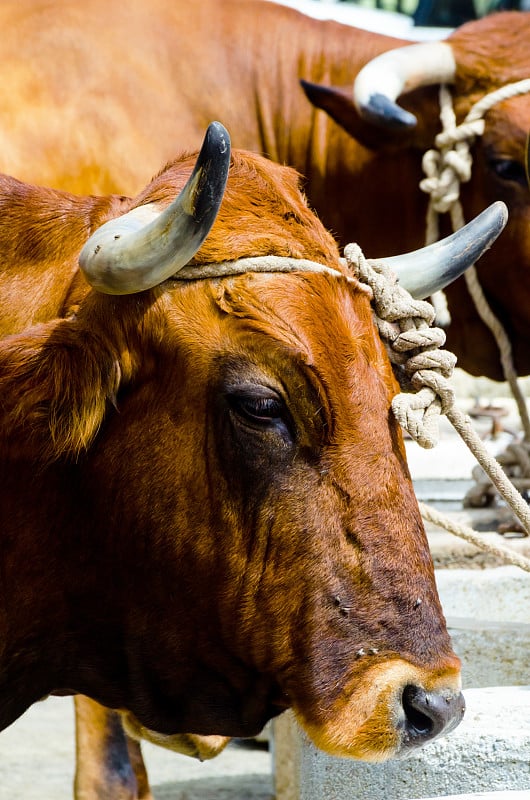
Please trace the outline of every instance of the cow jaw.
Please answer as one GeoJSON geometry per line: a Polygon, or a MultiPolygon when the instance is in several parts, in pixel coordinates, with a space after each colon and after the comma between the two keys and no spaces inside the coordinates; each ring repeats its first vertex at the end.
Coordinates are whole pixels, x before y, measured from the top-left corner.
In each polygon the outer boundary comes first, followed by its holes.
{"type": "Polygon", "coordinates": [[[365,672],[361,679],[344,691],[334,706],[331,718],[325,721],[310,721],[295,707],[297,719],[317,747],[334,756],[354,758],[372,762],[378,762],[408,754],[410,750],[454,729],[463,717],[465,706],[460,690],[461,683],[458,658],[451,658],[446,668],[430,673],[413,665],[402,659],[374,665],[365,672]],[[422,735],[414,735],[414,720],[408,719],[405,708],[404,695],[409,687],[417,686],[453,710],[442,730],[422,735]]]}

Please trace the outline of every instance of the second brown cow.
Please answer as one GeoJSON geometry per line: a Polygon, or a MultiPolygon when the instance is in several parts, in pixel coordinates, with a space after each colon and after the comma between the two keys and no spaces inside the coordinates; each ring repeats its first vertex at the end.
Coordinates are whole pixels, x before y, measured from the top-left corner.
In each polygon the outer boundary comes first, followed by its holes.
{"type": "MultiPolygon", "coordinates": [[[[530,76],[530,13],[500,13],[464,25],[450,36],[441,59],[436,42],[415,61],[406,41],[302,15],[295,10],[262,0],[134,0],[118,5],[101,0],[4,0],[0,5],[0,78],[2,86],[0,113],[0,170],[28,181],[86,194],[115,192],[135,195],[174,152],[175,141],[197,149],[207,121],[221,118],[233,134],[235,146],[258,152],[295,168],[306,177],[306,192],[325,225],[343,244],[355,240],[373,257],[410,251],[424,244],[427,196],[419,189],[422,156],[440,129],[437,87],[416,84],[450,82],[459,123],[474,103],[494,89],[530,76]],[[368,103],[353,101],[353,88],[360,69],[382,52],[393,53],[388,70],[363,96],[380,95],[396,85],[391,76],[397,64],[410,64],[403,76],[401,104],[418,120],[412,127],[386,105],[383,117],[392,127],[381,128],[381,118],[368,103]]],[[[480,277],[485,294],[512,339],[516,366],[521,375],[530,372],[530,280],[530,199],[524,167],[525,142],[530,125],[530,98],[528,94],[498,103],[486,114],[484,134],[475,141],[472,179],[463,188],[463,212],[468,221],[496,199],[506,202],[510,213],[508,226],[493,252],[480,260],[480,277]]],[[[463,280],[447,290],[452,320],[447,346],[459,356],[459,366],[473,373],[502,379],[497,348],[470,301],[463,280]]]]}

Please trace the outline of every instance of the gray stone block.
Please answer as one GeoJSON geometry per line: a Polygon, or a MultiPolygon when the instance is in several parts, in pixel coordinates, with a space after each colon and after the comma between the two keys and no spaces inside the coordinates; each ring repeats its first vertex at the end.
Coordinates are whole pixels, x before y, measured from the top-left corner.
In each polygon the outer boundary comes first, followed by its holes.
{"type": "Polygon", "coordinates": [[[454,795],[446,795],[441,798],[417,798],[414,800],[529,800],[529,794],[527,790],[520,791],[510,791],[488,792],[477,792],[454,795]]]}
{"type": "Polygon", "coordinates": [[[317,750],[299,730],[288,712],[275,722],[274,756],[276,771],[276,800],[400,800],[415,798],[439,798],[461,793],[516,790],[530,795],[530,686],[471,689],[465,692],[467,709],[463,722],[452,734],[429,744],[407,759],[390,761],[383,764],[370,764],[328,756],[317,750]]]}
{"type": "Polygon", "coordinates": [[[440,569],[435,572],[438,591],[445,615],[449,619],[454,617],[478,620],[530,624],[530,574],[514,566],[503,566],[484,570],[466,569],[440,569]]]}
{"type": "Polygon", "coordinates": [[[462,660],[462,679],[464,688],[509,685],[524,685],[530,683],[530,670],[528,659],[530,648],[530,575],[515,567],[499,567],[492,569],[480,570],[460,569],[436,571],[437,586],[455,651],[462,660]]]}

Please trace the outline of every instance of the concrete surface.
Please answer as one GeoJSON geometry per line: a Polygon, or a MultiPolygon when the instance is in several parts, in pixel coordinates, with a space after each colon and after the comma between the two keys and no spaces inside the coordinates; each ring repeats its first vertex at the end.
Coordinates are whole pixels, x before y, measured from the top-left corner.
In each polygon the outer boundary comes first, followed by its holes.
{"type": "MultiPolygon", "coordinates": [[[[445,795],[442,800],[529,800],[529,795],[527,790],[521,791],[510,791],[488,792],[477,792],[454,795],[445,795]]],[[[420,798],[419,800],[440,800],[440,798],[420,798]]],[[[417,797],[413,800],[418,800],[417,797]]]]}
{"type": "Polygon", "coordinates": [[[368,764],[351,760],[334,758],[317,751],[304,734],[296,731],[296,725],[288,711],[275,724],[275,750],[289,748],[294,757],[289,763],[279,760],[276,769],[277,781],[276,800],[406,800],[410,798],[445,797],[456,793],[516,790],[530,795],[530,686],[470,689],[465,692],[467,708],[463,723],[448,736],[432,742],[407,758],[379,764],[368,764]]]}
{"type": "Polygon", "coordinates": [[[530,624],[530,574],[514,566],[504,566],[486,570],[453,569],[449,570],[436,569],[436,580],[438,591],[446,617],[450,619],[455,618],[471,618],[478,620],[526,624],[530,624]]]}
{"type": "MultiPolygon", "coordinates": [[[[36,704],[22,717],[0,735],[0,800],[72,800],[72,791],[74,768],[74,733],[73,700],[56,697],[36,704]]],[[[261,745],[245,746],[241,744],[230,745],[216,760],[201,763],[188,757],[178,755],[144,742],[143,749],[155,800],[273,800],[273,787],[270,753],[261,745]]]]}
{"type": "Polygon", "coordinates": [[[455,651],[462,660],[462,676],[463,688],[528,684],[530,680],[528,657],[530,650],[530,574],[511,565],[484,570],[468,569],[436,570],[437,586],[455,651]]]}

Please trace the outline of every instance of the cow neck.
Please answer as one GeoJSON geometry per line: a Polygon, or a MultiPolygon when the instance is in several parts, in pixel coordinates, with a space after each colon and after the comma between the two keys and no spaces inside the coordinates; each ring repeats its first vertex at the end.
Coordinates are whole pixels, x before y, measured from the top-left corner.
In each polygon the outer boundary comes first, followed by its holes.
{"type": "MultiPolygon", "coordinates": [[[[317,19],[284,7],[280,25],[278,7],[271,4],[269,20],[266,16],[268,3],[255,10],[249,2],[247,11],[249,39],[246,46],[247,52],[253,53],[253,68],[247,72],[250,78],[245,90],[254,98],[259,150],[274,162],[288,164],[305,176],[313,206],[318,198],[323,211],[328,207],[327,198],[330,184],[341,182],[345,164],[353,157],[351,136],[308,100],[300,85],[300,80],[328,86],[351,87],[360,67],[388,48],[398,48],[411,42],[401,38],[379,35],[328,19],[317,19]],[[274,30],[274,36],[262,35],[270,25],[274,30]],[[255,26],[253,16],[260,13],[260,26],[255,26]]],[[[239,132],[237,145],[255,151],[257,142],[239,132]]],[[[244,79],[241,73],[241,64],[234,61],[237,74],[232,77],[238,87],[244,79]]],[[[235,130],[240,127],[237,116],[234,123],[227,118],[227,126],[235,130]]],[[[335,230],[336,226],[328,221],[325,227],[335,230]]],[[[359,121],[359,127],[364,130],[364,124],[359,121]]],[[[238,6],[238,15],[244,10],[238,6]]]]}

